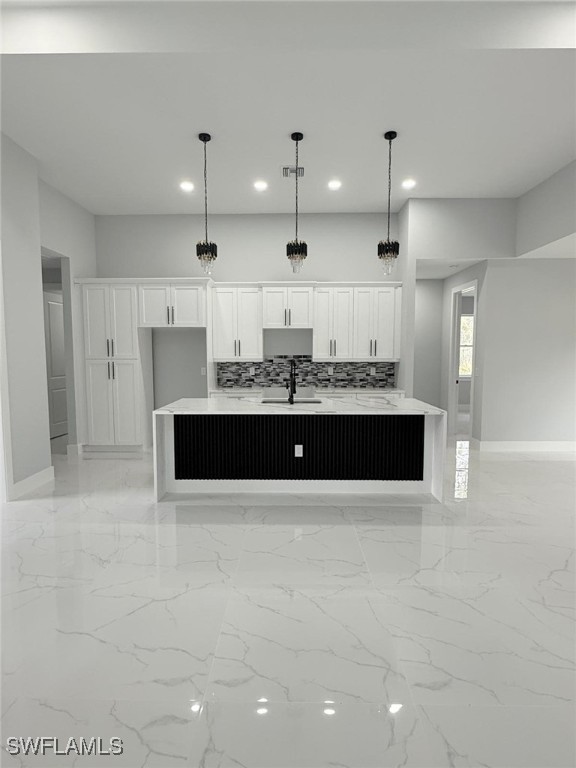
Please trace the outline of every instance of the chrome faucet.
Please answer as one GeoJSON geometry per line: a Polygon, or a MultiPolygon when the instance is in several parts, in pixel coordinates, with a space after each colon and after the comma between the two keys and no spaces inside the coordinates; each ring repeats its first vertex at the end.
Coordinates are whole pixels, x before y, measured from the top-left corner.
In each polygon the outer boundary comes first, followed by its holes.
{"type": "Polygon", "coordinates": [[[291,359],[290,375],[289,379],[286,383],[286,387],[288,390],[288,404],[294,404],[294,396],[297,390],[296,381],[296,363],[295,359],[291,359]]]}

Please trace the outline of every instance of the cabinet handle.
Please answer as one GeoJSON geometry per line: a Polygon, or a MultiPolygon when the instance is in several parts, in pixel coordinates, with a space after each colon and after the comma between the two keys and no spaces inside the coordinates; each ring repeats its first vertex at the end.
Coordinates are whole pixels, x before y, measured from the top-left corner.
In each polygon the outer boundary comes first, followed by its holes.
{"type": "Polygon", "coordinates": [[[115,379],[115,364],[116,363],[112,362],[112,378],[115,379]]]}
{"type": "Polygon", "coordinates": [[[108,339],[106,340],[107,348],[107,355],[109,358],[110,354],[110,340],[108,339]]]}
{"type": "Polygon", "coordinates": [[[329,343],[330,345],[330,349],[329,356],[332,357],[332,340],[331,338],[329,343]]]}
{"type": "Polygon", "coordinates": [[[234,356],[237,356],[237,340],[234,340],[234,356]]]}
{"type": "Polygon", "coordinates": [[[241,341],[239,338],[238,343],[238,356],[241,356],[241,341]]]}
{"type": "Polygon", "coordinates": [[[377,354],[377,340],[374,340],[374,355],[376,358],[377,354]]]}
{"type": "Polygon", "coordinates": [[[174,317],[175,313],[174,310],[174,306],[172,306],[172,323],[174,326],[174,317]]]}
{"type": "Polygon", "coordinates": [[[170,308],[171,307],[167,306],[167,324],[170,324],[170,308]]]}
{"type": "Polygon", "coordinates": [[[288,312],[288,325],[291,326],[291,309],[289,309],[288,312]]]}
{"type": "Polygon", "coordinates": [[[285,308],[284,312],[285,318],[285,327],[287,324],[287,311],[285,308]]]}
{"type": "Polygon", "coordinates": [[[373,343],[371,339],[370,342],[370,352],[369,356],[372,356],[372,343],[373,343]]]}
{"type": "Polygon", "coordinates": [[[110,373],[110,362],[107,363],[108,371],[108,379],[110,379],[111,378],[110,373]]]}
{"type": "Polygon", "coordinates": [[[114,339],[111,339],[111,356],[114,357],[114,339]]]}
{"type": "Polygon", "coordinates": [[[336,356],[337,352],[337,346],[336,339],[334,339],[334,356],[336,356]]]}

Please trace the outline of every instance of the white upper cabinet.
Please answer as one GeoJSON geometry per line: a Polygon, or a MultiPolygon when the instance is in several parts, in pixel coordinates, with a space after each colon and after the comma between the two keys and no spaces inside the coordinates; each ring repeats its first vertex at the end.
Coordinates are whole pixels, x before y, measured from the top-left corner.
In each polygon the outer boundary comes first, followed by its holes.
{"type": "Polygon", "coordinates": [[[398,360],[400,355],[400,313],[401,287],[391,287],[379,286],[377,287],[360,287],[354,289],[354,330],[353,359],[398,360]]]}
{"type": "Polygon", "coordinates": [[[262,294],[258,286],[234,286],[222,285],[215,288],[213,294],[213,354],[215,360],[236,360],[240,359],[257,361],[262,359],[262,294]]]}
{"type": "Polygon", "coordinates": [[[341,360],[351,359],[353,348],[353,323],[354,289],[347,287],[321,287],[316,289],[314,303],[314,321],[313,354],[314,359],[341,360]]]}
{"type": "Polygon", "coordinates": [[[263,291],[263,328],[313,328],[313,288],[303,286],[292,286],[288,287],[280,286],[264,286],[263,291]]]}
{"type": "Polygon", "coordinates": [[[85,345],[85,355],[87,359],[104,359],[108,358],[131,359],[138,357],[137,326],[137,294],[135,285],[120,284],[116,285],[86,284],[83,289],[85,345]]]}
{"type": "Polygon", "coordinates": [[[145,327],[162,327],[169,326],[192,327],[206,327],[205,306],[205,287],[201,285],[162,284],[141,284],[139,288],[139,298],[140,310],[139,325],[145,327]]]}

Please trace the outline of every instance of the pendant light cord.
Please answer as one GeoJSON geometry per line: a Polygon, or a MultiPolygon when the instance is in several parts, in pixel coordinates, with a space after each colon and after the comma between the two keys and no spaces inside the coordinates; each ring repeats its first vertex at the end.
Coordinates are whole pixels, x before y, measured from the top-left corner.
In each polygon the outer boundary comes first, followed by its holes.
{"type": "Polygon", "coordinates": [[[298,242],[298,204],[299,182],[299,169],[298,165],[299,161],[299,143],[300,142],[296,141],[296,158],[295,181],[295,241],[298,242]]]}
{"type": "Polygon", "coordinates": [[[388,181],[388,206],[387,229],[387,240],[390,241],[390,219],[391,197],[391,173],[392,151],[392,139],[389,139],[389,158],[388,181]]]}
{"type": "Polygon", "coordinates": [[[205,242],[208,242],[208,204],[207,181],[207,150],[206,146],[207,142],[204,142],[204,187],[205,195],[204,193],[205,211],[205,242]]]}

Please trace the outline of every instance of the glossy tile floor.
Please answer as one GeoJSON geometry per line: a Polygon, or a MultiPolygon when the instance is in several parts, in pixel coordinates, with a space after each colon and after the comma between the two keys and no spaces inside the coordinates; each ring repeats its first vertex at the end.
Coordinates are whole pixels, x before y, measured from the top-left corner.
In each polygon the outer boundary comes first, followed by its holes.
{"type": "Polygon", "coordinates": [[[3,744],[8,737],[55,736],[65,745],[70,737],[122,738],[125,754],[115,757],[3,757],[2,766],[95,766],[237,768],[434,768],[438,767],[573,768],[576,764],[574,737],[575,653],[574,614],[574,463],[567,457],[469,454],[465,441],[450,453],[444,505],[417,498],[255,496],[153,504],[149,461],[75,461],[56,455],[56,489],[2,508],[2,562],[3,744]]]}

